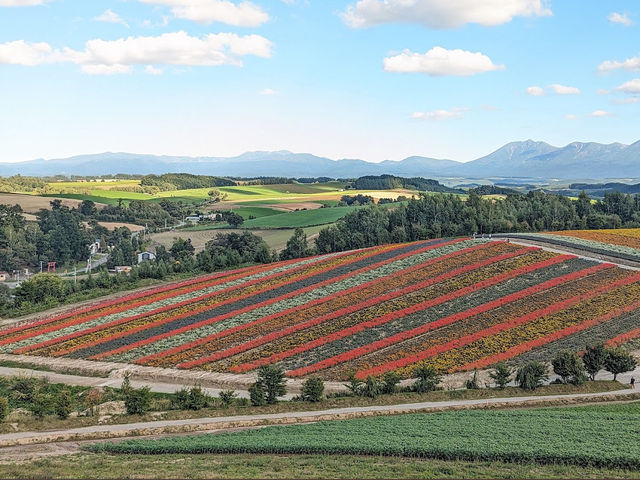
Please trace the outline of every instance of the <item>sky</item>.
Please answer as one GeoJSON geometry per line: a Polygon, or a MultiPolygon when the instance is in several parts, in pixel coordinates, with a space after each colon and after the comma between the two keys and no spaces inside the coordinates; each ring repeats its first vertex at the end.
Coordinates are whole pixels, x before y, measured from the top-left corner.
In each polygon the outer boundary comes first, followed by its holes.
{"type": "Polygon", "coordinates": [[[509,142],[534,138],[561,147],[573,141],[634,143],[640,139],[640,2],[627,0],[251,0],[0,0],[0,161],[20,161],[109,151],[188,156],[235,156],[247,151],[289,150],[334,158],[358,158],[370,161],[397,160],[414,155],[465,161],[483,156],[509,142]]]}

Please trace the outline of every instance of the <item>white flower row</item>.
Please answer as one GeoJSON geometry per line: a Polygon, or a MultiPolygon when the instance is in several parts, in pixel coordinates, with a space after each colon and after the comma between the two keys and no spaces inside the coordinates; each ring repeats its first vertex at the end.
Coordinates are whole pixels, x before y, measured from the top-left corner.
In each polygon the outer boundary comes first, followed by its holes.
{"type": "MultiPolygon", "coordinates": [[[[290,269],[318,261],[318,258],[309,259],[260,272],[238,279],[226,282],[207,288],[197,290],[172,297],[163,299],[120,312],[107,315],[85,322],[67,327],[44,334],[39,335],[20,341],[0,346],[0,352],[7,352],[27,346],[46,341],[51,339],[68,335],[83,330],[102,325],[125,318],[149,312],[170,305],[193,299],[196,301],[198,297],[216,292],[227,288],[240,286],[245,283],[265,277],[272,274],[286,271],[290,269]]],[[[337,254],[332,254],[321,258],[323,260],[337,254]]]]}
{"type": "Polygon", "coordinates": [[[431,259],[485,242],[482,240],[470,240],[444,246],[405,258],[353,276],[340,281],[323,286],[293,297],[231,317],[219,322],[201,327],[148,344],[110,357],[110,361],[126,362],[172,348],[222,331],[236,326],[245,324],[282,311],[305,304],[317,299],[331,296],[348,289],[382,277],[387,276],[431,259]]]}

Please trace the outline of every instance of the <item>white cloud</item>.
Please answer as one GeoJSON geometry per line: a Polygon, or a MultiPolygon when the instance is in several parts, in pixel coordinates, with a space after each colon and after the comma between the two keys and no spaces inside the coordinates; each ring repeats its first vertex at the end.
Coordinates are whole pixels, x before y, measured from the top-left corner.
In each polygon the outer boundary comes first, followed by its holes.
{"type": "Polygon", "coordinates": [[[578,118],[579,117],[573,114],[567,114],[566,116],[565,114],[565,118],[569,120],[574,120],[578,118]]]}
{"type": "Polygon", "coordinates": [[[613,103],[618,105],[633,104],[640,102],[640,97],[632,96],[634,97],[630,97],[623,99],[619,99],[613,100],[613,103]]]}
{"type": "Polygon", "coordinates": [[[38,43],[28,43],[23,40],[9,42],[0,45],[0,64],[6,64],[32,66],[49,62],[52,55],[53,51],[50,45],[44,42],[38,43]]]}
{"type": "Polygon", "coordinates": [[[625,83],[615,88],[616,91],[618,91],[630,94],[636,94],[640,93],[640,78],[636,78],[625,83]]]}
{"type": "Polygon", "coordinates": [[[454,109],[448,110],[443,109],[426,112],[415,112],[411,115],[413,119],[422,120],[428,120],[435,121],[449,119],[457,119],[465,117],[463,113],[470,110],[466,108],[455,107],[454,109]]]}
{"type": "Polygon", "coordinates": [[[630,19],[626,13],[620,14],[622,13],[612,12],[607,18],[610,22],[620,24],[625,26],[629,26],[633,25],[633,21],[630,19]]]}
{"type": "Polygon", "coordinates": [[[114,12],[110,9],[108,9],[100,15],[93,19],[100,22],[120,24],[129,27],[126,21],[123,20],[118,14],[114,12]]]}
{"type": "Polygon", "coordinates": [[[16,7],[33,6],[42,5],[49,2],[51,0],[0,0],[0,7],[16,7]]]}
{"type": "Polygon", "coordinates": [[[543,88],[538,86],[532,86],[527,88],[526,92],[528,95],[535,96],[541,96],[545,95],[545,92],[543,88]]]}
{"type": "Polygon", "coordinates": [[[580,90],[578,88],[574,87],[566,86],[559,84],[554,84],[549,86],[556,94],[561,95],[573,95],[580,94],[580,90]]]}
{"type": "Polygon", "coordinates": [[[259,92],[260,95],[269,96],[277,95],[278,92],[275,90],[269,88],[265,88],[259,92]]]}
{"type": "Polygon", "coordinates": [[[598,118],[611,117],[615,115],[613,113],[602,110],[597,110],[588,115],[593,118],[598,118]]]}
{"type": "Polygon", "coordinates": [[[435,29],[456,28],[469,23],[475,23],[487,26],[494,26],[510,22],[516,16],[545,16],[553,14],[543,0],[488,0],[482,1],[472,0],[360,0],[353,5],[348,6],[342,16],[347,25],[353,28],[360,28],[389,23],[400,23],[421,24],[435,29]]]}
{"type": "Polygon", "coordinates": [[[115,64],[111,65],[101,64],[88,64],[81,67],[81,68],[84,73],[91,75],[109,75],[131,73],[133,70],[130,65],[115,64]]]}
{"type": "Polygon", "coordinates": [[[84,73],[97,74],[129,73],[133,66],[142,65],[218,66],[228,64],[242,67],[242,57],[248,55],[269,58],[273,44],[267,39],[258,35],[239,36],[231,33],[209,34],[199,38],[193,37],[182,31],[151,37],[131,37],[110,41],[96,39],[86,42],[84,51],[79,51],[68,48],[56,50],[46,43],[29,44],[21,40],[0,45],[0,64],[8,64],[32,66],[49,63],[70,63],[81,65],[84,73]]]}
{"type": "Polygon", "coordinates": [[[454,50],[448,50],[441,47],[435,47],[424,54],[414,53],[407,49],[397,56],[384,58],[384,70],[388,72],[405,73],[425,73],[432,76],[452,75],[457,76],[469,76],[481,73],[504,69],[504,65],[497,65],[487,56],[479,52],[475,53],[458,49],[454,50]]]}
{"type": "Polygon", "coordinates": [[[269,15],[258,6],[247,1],[243,1],[237,4],[227,0],[139,0],[140,2],[148,4],[168,6],[176,18],[184,19],[206,24],[214,22],[218,22],[236,26],[247,27],[255,27],[261,25],[269,20],[269,15]]]}
{"type": "Polygon", "coordinates": [[[151,75],[161,75],[163,74],[163,70],[157,68],[152,65],[147,65],[145,68],[145,72],[151,75]]]}
{"type": "Polygon", "coordinates": [[[617,61],[611,61],[609,60],[602,63],[598,66],[598,70],[602,72],[606,72],[616,70],[623,70],[636,71],[640,70],[640,56],[636,56],[627,59],[621,62],[617,61]]]}
{"type": "Polygon", "coordinates": [[[598,89],[597,92],[598,95],[608,95],[612,92],[610,90],[606,89],[598,89]]]}

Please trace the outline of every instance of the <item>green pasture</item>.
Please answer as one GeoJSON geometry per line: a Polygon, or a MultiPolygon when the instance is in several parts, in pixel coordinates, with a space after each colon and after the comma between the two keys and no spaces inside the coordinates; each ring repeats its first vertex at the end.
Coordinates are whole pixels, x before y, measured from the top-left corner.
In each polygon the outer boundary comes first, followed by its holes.
{"type": "Polygon", "coordinates": [[[48,185],[54,189],[88,189],[93,190],[97,189],[104,190],[111,190],[124,186],[128,187],[140,185],[140,180],[109,180],[105,179],[104,181],[99,180],[95,181],[82,181],[60,182],[49,182],[48,185]]]}
{"type": "Polygon", "coordinates": [[[340,207],[326,208],[311,210],[303,210],[281,213],[248,220],[243,223],[242,227],[249,229],[269,229],[292,228],[322,225],[333,223],[359,207],[340,207]]]}

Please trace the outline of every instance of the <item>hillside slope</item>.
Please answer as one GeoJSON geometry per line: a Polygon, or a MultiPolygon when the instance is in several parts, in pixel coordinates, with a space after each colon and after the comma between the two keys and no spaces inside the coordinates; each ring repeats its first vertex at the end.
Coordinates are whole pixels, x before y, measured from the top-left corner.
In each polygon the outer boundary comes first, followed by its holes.
{"type": "Polygon", "coordinates": [[[7,353],[128,362],[156,366],[243,373],[274,362],[280,365],[293,377],[315,374],[327,379],[344,380],[354,373],[360,378],[392,371],[410,377],[416,364],[425,362],[444,372],[485,367],[501,360],[518,360],[522,355],[543,350],[547,359],[558,348],[583,348],[585,341],[626,339],[639,334],[637,327],[640,316],[640,273],[506,242],[462,238],[389,245],[253,267],[201,277],[57,315],[47,319],[0,330],[0,351],[7,353]]]}

